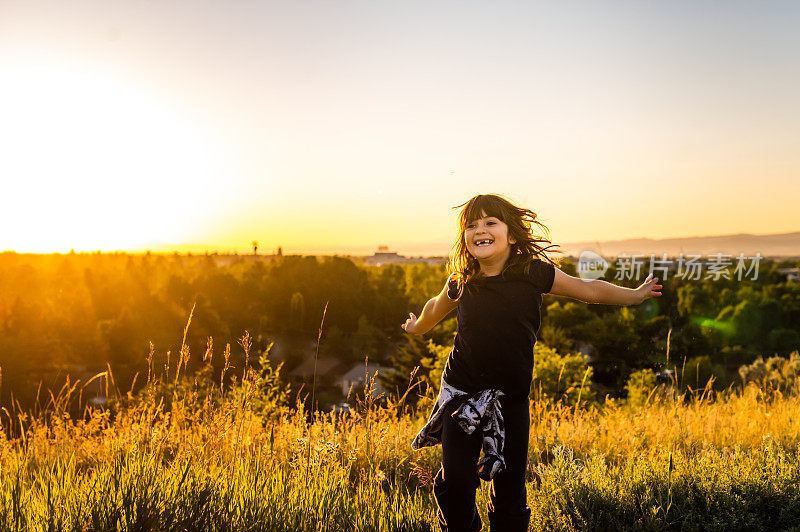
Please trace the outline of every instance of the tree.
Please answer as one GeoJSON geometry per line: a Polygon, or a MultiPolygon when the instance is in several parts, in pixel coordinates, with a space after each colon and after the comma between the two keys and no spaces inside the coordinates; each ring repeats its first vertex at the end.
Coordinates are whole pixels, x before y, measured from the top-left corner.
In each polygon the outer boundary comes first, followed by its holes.
{"type": "Polygon", "coordinates": [[[373,321],[377,326],[385,331],[395,333],[400,331],[399,326],[407,315],[408,301],[406,293],[406,275],[404,270],[401,266],[394,264],[388,264],[377,271],[371,270],[371,283],[374,293],[372,300],[372,315],[373,321]]]}
{"type": "Polygon", "coordinates": [[[354,361],[363,360],[365,355],[374,360],[379,358],[378,353],[382,346],[384,335],[382,331],[371,324],[367,316],[362,314],[359,318],[357,330],[351,335],[351,346],[354,361]]]}
{"type": "Polygon", "coordinates": [[[405,278],[406,296],[410,311],[418,312],[430,298],[439,293],[442,289],[447,276],[444,263],[438,266],[431,266],[421,263],[414,263],[405,268],[406,280],[405,278]]]}
{"type": "Polygon", "coordinates": [[[349,339],[338,326],[333,326],[324,330],[324,336],[321,342],[321,353],[326,357],[334,358],[338,360],[346,360],[350,357],[346,356],[351,352],[351,345],[349,339]]]}
{"type": "Polygon", "coordinates": [[[656,374],[650,369],[642,369],[631,373],[625,386],[628,394],[628,402],[630,406],[637,407],[643,406],[651,395],[652,390],[656,387],[656,374]]]}
{"type": "Polygon", "coordinates": [[[579,399],[582,404],[595,399],[595,393],[592,387],[592,379],[593,369],[581,354],[568,354],[561,356],[553,349],[538,343],[534,347],[534,368],[531,394],[533,399],[559,402],[562,401],[571,405],[577,404],[579,399]]]}
{"type": "Polygon", "coordinates": [[[413,385],[414,391],[410,392],[406,398],[406,404],[416,405],[420,396],[426,395],[428,384],[428,377],[437,353],[433,344],[420,335],[407,334],[406,341],[392,357],[391,362],[393,369],[377,377],[380,383],[390,396],[402,396],[413,385]]]}
{"type": "Polygon", "coordinates": [[[291,297],[290,308],[291,315],[290,320],[292,330],[297,331],[301,331],[304,329],[305,317],[305,300],[303,294],[299,292],[294,292],[291,297]]]}

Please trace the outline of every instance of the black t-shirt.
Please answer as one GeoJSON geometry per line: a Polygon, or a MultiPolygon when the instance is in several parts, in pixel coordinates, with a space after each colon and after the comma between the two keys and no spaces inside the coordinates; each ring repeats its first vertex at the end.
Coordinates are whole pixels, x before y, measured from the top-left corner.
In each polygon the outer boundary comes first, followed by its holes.
{"type": "Polygon", "coordinates": [[[451,279],[448,283],[448,296],[452,300],[458,299],[457,316],[458,326],[453,348],[448,357],[443,377],[448,384],[466,392],[472,394],[487,388],[499,388],[511,398],[527,398],[530,392],[533,368],[533,350],[541,323],[541,311],[542,295],[551,291],[556,270],[551,263],[536,258],[530,264],[527,276],[521,271],[514,273],[506,272],[505,279],[498,275],[486,277],[477,283],[471,281],[465,285],[459,298],[456,282],[451,279]]]}

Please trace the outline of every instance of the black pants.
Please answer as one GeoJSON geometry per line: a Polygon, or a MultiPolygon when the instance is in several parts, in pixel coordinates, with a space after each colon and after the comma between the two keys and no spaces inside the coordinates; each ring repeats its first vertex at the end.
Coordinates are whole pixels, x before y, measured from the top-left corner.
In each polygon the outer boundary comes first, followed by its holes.
{"type": "MultiPolygon", "coordinates": [[[[448,532],[480,531],[482,524],[476,504],[476,489],[481,485],[476,470],[483,438],[480,433],[466,434],[450,416],[467,398],[453,399],[445,408],[442,437],[442,466],[434,480],[434,495],[438,505],[438,517],[441,529],[448,532]]],[[[530,424],[529,401],[527,397],[514,401],[504,396],[500,398],[505,427],[505,440],[503,453],[507,467],[490,482],[490,500],[487,506],[491,532],[527,532],[531,511],[527,504],[525,481],[530,424]]]]}

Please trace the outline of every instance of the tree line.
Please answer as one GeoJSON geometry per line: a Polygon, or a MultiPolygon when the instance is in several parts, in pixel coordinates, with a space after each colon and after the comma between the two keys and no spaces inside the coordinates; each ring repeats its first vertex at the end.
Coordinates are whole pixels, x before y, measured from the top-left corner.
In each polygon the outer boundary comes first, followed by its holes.
{"type": "MultiPolygon", "coordinates": [[[[168,351],[174,359],[179,350],[189,311],[194,308],[186,340],[192,354],[186,369],[199,368],[199,358],[211,336],[216,346],[230,344],[237,357],[237,340],[246,330],[254,340],[254,350],[265,350],[277,334],[317,340],[323,309],[327,303],[320,354],[347,362],[363,362],[364,357],[392,366],[394,371],[383,378],[386,389],[403,392],[415,367],[419,378],[434,386],[456,331],[455,311],[425,337],[407,335],[400,327],[410,311],[418,314],[426,301],[440,291],[447,276],[444,264],[432,265],[421,263],[368,266],[350,257],[171,255],[110,253],[31,255],[0,253],[0,403],[9,405],[12,397],[23,406],[34,401],[40,380],[44,388],[58,389],[68,374],[97,372],[112,366],[119,389],[127,389],[142,369],[153,344],[155,366],[165,366],[168,351]]],[[[800,345],[800,283],[786,279],[779,269],[797,265],[790,261],[762,261],[758,280],[699,280],[665,279],[664,295],[636,307],[590,305],[551,295],[545,296],[539,342],[564,355],[581,351],[587,354],[599,393],[624,394],[627,378],[635,371],[664,364],[669,334],[671,353],[697,366],[697,373],[724,375],[730,382],[741,364],[752,363],[759,355],[787,354],[800,345]]],[[[563,258],[559,267],[575,276],[575,263],[563,258]]],[[[633,280],[614,283],[634,287],[639,283],[633,280]]],[[[285,371],[301,361],[289,359],[285,371]]],[[[605,279],[614,279],[613,266],[605,279]]]]}

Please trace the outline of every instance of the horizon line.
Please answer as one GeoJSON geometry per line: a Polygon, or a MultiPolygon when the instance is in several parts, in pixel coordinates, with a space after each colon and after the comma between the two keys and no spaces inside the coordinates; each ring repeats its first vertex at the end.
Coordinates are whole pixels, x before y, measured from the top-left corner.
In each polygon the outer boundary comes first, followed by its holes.
{"type": "MultiPolygon", "coordinates": [[[[68,251],[28,252],[11,249],[2,250],[0,253],[31,254],[39,255],[58,254],[91,254],[100,253],[155,254],[181,254],[190,253],[194,254],[251,255],[252,246],[244,247],[246,251],[240,252],[239,246],[223,245],[215,245],[192,243],[177,244],[173,243],[152,242],[152,246],[139,247],[124,249],[78,249],[72,248],[68,251]]],[[[649,240],[654,242],[683,239],[695,239],[729,237],[767,237],[800,234],[799,230],[779,233],[731,233],[712,235],[700,235],[657,238],[642,236],[610,240],[581,240],[566,242],[556,245],[563,247],[579,244],[612,243],[634,240],[649,240]]],[[[284,246],[277,246],[273,249],[282,248],[283,255],[319,255],[334,256],[338,255],[357,256],[370,256],[377,252],[380,247],[387,247],[389,252],[400,254],[396,249],[409,248],[415,245],[407,243],[393,249],[385,244],[377,244],[371,247],[372,251],[366,251],[370,246],[364,245],[348,246],[337,246],[343,250],[350,247],[351,251],[332,251],[336,246],[320,246],[321,250],[315,251],[309,248],[286,252],[284,246]]],[[[402,251],[414,257],[448,257],[449,251],[437,252],[402,251]]],[[[428,246],[435,246],[435,241],[428,241],[428,246]]],[[[421,241],[417,246],[426,247],[421,241]]],[[[275,255],[275,251],[264,255],[275,255]]]]}

